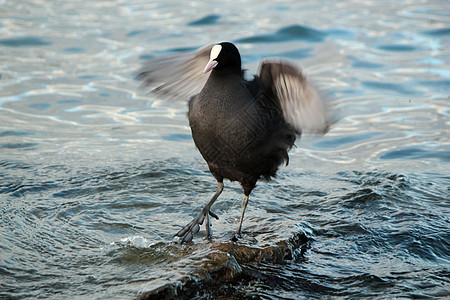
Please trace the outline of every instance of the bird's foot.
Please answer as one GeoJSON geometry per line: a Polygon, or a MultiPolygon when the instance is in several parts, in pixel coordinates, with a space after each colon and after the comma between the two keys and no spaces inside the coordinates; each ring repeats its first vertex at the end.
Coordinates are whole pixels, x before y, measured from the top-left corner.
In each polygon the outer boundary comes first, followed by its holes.
{"type": "Polygon", "coordinates": [[[193,237],[193,235],[197,233],[200,229],[200,225],[204,222],[197,217],[196,218],[185,226],[177,233],[176,233],[174,237],[177,238],[180,243],[187,243],[192,241],[193,237]]]}
{"type": "Polygon", "coordinates": [[[212,234],[209,216],[219,219],[219,217],[214,213],[212,211],[203,209],[194,219],[185,226],[177,233],[173,236],[176,237],[180,243],[188,243],[192,241],[194,234],[198,233],[200,229],[200,225],[202,225],[206,216],[206,230],[207,238],[210,239],[212,238],[212,234]]]}
{"type": "Polygon", "coordinates": [[[235,233],[231,239],[231,241],[236,242],[240,239],[242,238],[241,233],[235,233]]]}

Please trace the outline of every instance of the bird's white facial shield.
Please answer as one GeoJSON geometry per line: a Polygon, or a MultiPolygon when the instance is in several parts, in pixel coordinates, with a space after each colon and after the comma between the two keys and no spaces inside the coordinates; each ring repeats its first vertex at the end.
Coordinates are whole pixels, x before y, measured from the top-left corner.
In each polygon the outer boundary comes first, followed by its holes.
{"type": "Polygon", "coordinates": [[[210,71],[218,65],[218,63],[216,60],[220,53],[222,49],[222,46],[220,45],[214,45],[211,50],[210,54],[210,58],[209,61],[205,67],[204,71],[202,72],[206,73],[210,71]]]}

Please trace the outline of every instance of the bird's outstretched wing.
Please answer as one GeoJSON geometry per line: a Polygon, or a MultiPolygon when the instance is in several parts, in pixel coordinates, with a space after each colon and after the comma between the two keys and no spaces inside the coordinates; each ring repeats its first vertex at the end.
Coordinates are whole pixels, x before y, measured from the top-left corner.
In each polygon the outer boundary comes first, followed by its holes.
{"type": "Polygon", "coordinates": [[[327,105],[325,101],[313,85],[307,79],[302,73],[300,69],[291,63],[280,59],[267,58],[260,63],[258,74],[265,87],[269,89],[278,102],[282,110],[285,121],[291,125],[297,132],[316,133],[323,134],[327,132],[329,128],[327,105]]]}
{"type": "Polygon", "coordinates": [[[209,60],[210,52],[214,44],[210,44],[192,52],[171,54],[150,60],[143,65],[136,78],[143,81],[142,87],[152,88],[151,92],[164,96],[188,101],[194,95],[198,94],[205,84],[210,74],[204,74],[203,71],[209,60]]]}

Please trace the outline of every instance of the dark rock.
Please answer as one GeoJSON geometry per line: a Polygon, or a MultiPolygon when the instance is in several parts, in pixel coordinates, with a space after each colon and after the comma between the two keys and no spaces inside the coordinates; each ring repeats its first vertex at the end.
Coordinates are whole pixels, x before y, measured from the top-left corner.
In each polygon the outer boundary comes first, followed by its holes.
{"type": "MultiPolygon", "coordinates": [[[[227,240],[186,246],[196,248],[190,255],[190,263],[194,264],[194,268],[186,266],[192,274],[180,277],[175,280],[139,295],[138,299],[203,299],[232,296],[236,299],[251,299],[251,295],[235,295],[236,290],[234,286],[238,283],[247,282],[261,275],[250,265],[262,262],[275,265],[288,263],[292,260],[300,258],[307,249],[309,238],[301,231],[296,231],[288,237],[275,237],[271,234],[267,233],[260,234],[253,237],[245,236],[237,243],[227,240]]],[[[183,261],[180,265],[187,263],[183,261]]]]}

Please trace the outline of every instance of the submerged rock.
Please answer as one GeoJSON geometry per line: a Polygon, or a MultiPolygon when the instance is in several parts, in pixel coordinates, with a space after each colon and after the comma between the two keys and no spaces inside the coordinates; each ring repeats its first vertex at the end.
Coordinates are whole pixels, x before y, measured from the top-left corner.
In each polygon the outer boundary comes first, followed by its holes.
{"type": "Polygon", "coordinates": [[[177,262],[178,267],[183,267],[182,265],[187,263],[192,264],[187,268],[193,273],[178,278],[176,281],[172,281],[139,295],[138,299],[171,299],[214,298],[218,296],[234,295],[234,284],[238,282],[247,282],[259,276],[251,265],[255,263],[282,264],[301,257],[307,248],[309,239],[304,232],[297,229],[296,231],[285,231],[280,237],[267,233],[256,234],[252,236],[244,236],[238,243],[227,240],[200,243],[186,246],[194,248],[187,261],[183,260],[177,262]],[[286,232],[290,232],[290,236],[286,236],[286,232]]]}

